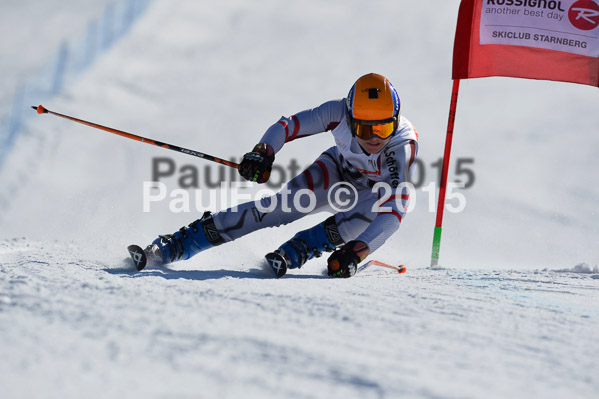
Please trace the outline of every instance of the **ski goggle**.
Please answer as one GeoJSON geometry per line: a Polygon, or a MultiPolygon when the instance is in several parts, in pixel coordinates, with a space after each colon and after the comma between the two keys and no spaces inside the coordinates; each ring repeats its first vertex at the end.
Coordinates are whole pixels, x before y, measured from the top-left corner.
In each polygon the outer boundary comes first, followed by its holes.
{"type": "Polygon", "coordinates": [[[393,117],[385,120],[375,121],[361,120],[355,119],[350,117],[349,122],[352,134],[364,140],[369,140],[375,137],[382,139],[386,139],[392,136],[395,132],[397,128],[397,118],[393,117]]]}

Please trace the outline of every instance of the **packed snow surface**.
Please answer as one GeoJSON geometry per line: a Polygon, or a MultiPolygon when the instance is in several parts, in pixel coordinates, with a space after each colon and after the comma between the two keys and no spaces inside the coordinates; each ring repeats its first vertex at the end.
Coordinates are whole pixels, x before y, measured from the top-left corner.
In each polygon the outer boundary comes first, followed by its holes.
{"type": "MultiPolygon", "coordinates": [[[[151,180],[153,160],[159,156],[175,162],[175,175],[162,179],[170,192],[180,188],[181,170],[198,170],[200,191],[214,192],[210,185],[230,171],[202,160],[125,139],[47,115],[34,115],[20,133],[0,170],[0,398],[332,398],[594,398],[599,396],[599,211],[599,159],[599,96],[596,88],[564,83],[490,77],[461,82],[449,181],[473,179],[471,187],[459,191],[468,203],[461,213],[445,212],[440,268],[429,269],[436,201],[421,188],[411,197],[416,207],[374,259],[408,266],[406,275],[374,266],[346,281],[327,278],[325,256],[278,280],[261,268],[261,258],[295,234],[329,215],[310,216],[290,225],[258,232],[169,267],[134,272],[125,249],[130,244],[146,245],[159,234],[170,233],[200,217],[203,208],[173,213],[166,199],[143,212],[143,182],[151,180]]],[[[356,78],[371,71],[386,75],[400,92],[403,113],[419,130],[422,187],[435,182],[444,145],[451,86],[451,52],[459,1],[353,1],[154,1],[132,29],[70,85],[44,105],[51,110],[228,159],[239,160],[277,119],[345,95],[356,78]]],[[[91,21],[103,16],[109,1],[19,1],[3,2],[0,15],[1,86],[0,115],[6,115],[19,84],[50,60],[64,39],[84,34],[91,21]]],[[[294,160],[303,169],[334,142],[328,133],[286,144],[275,161],[285,172],[294,160]]]]}
{"type": "Polygon", "coordinates": [[[244,265],[213,261],[202,265],[194,261],[136,273],[129,262],[108,262],[84,259],[77,246],[21,240],[0,241],[0,333],[2,337],[0,370],[3,397],[143,397],[176,398],[198,397],[313,398],[347,397],[366,398],[507,398],[589,398],[597,396],[597,319],[599,315],[599,279],[595,275],[570,271],[504,271],[409,268],[406,275],[372,267],[350,279],[336,280],[324,276],[322,260],[278,280],[250,262],[244,265]]]}

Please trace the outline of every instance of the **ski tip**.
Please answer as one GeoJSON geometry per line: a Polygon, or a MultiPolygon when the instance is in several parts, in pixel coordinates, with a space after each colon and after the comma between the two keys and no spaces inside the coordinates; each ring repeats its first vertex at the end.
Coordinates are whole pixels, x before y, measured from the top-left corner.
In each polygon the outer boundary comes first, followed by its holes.
{"type": "Polygon", "coordinates": [[[129,245],[127,249],[134,264],[137,270],[140,271],[144,269],[147,263],[147,258],[143,250],[140,246],[136,245],[129,245]]]}
{"type": "Polygon", "coordinates": [[[406,269],[405,265],[399,265],[398,268],[398,273],[403,274],[401,273],[406,273],[407,267],[406,269]]]}
{"type": "Polygon", "coordinates": [[[272,252],[265,255],[266,262],[271,268],[275,274],[277,278],[281,278],[286,274],[287,270],[287,263],[284,257],[280,254],[276,252],[272,252]]]}

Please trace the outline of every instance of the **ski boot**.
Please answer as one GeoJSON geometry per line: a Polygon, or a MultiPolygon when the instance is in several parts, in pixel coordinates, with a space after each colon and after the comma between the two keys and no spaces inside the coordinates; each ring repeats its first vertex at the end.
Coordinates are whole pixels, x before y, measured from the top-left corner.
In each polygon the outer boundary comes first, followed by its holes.
{"type": "Polygon", "coordinates": [[[193,222],[186,227],[183,227],[173,234],[165,235],[161,235],[143,250],[147,259],[147,263],[158,265],[163,265],[180,260],[186,260],[200,252],[212,247],[224,243],[223,239],[220,235],[214,224],[212,213],[207,211],[203,214],[202,218],[193,222]]]}
{"type": "Polygon", "coordinates": [[[278,279],[287,273],[287,269],[300,268],[309,260],[315,257],[320,257],[323,252],[332,252],[338,246],[342,245],[344,242],[338,231],[334,216],[331,216],[326,220],[310,229],[299,232],[291,239],[283,244],[275,251],[267,254],[265,257],[267,264],[273,269],[278,279]]]}

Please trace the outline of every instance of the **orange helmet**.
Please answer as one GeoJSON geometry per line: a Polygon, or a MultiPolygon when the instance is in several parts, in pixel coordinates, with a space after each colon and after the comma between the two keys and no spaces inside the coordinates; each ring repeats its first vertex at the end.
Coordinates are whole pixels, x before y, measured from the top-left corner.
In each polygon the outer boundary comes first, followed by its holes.
{"type": "Polygon", "coordinates": [[[400,100],[397,92],[388,79],[381,75],[372,73],[359,77],[350,90],[346,100],[347,117],[352,134],[366,140],[376,136],[382,139],[385,139],[392,136],[397,129],[400,112],[400,100]]]}

